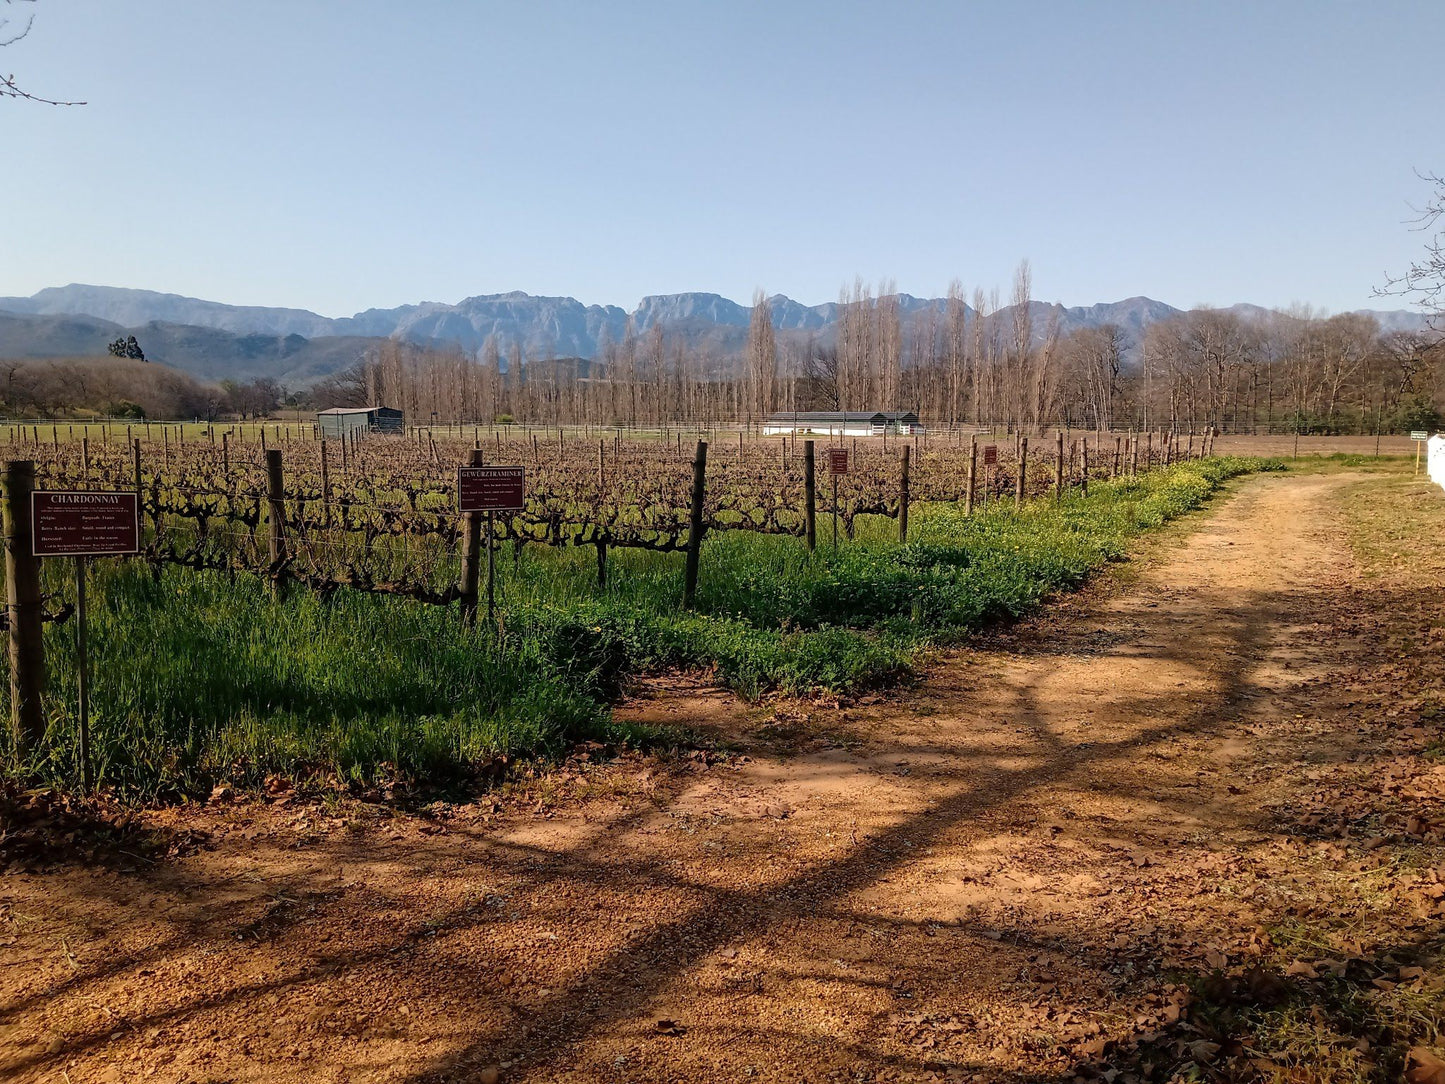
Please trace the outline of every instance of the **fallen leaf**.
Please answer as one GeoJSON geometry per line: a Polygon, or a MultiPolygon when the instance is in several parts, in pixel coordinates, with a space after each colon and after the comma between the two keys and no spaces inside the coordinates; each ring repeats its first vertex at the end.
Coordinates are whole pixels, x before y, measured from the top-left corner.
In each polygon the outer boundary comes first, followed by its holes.
{"type": "Polygon", "coordinates": [[[1445,1063],[1428,1048],[1421,1046],[1410,1048],[1405,1077],[1408,1084],[1445,1084],[1445,1063]]]}

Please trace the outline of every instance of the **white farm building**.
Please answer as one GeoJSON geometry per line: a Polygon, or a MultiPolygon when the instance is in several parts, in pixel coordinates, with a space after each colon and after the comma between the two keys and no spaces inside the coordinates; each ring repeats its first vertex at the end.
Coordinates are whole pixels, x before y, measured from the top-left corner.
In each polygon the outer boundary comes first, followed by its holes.
{"type": "Polygon", "coordinates": [[[863,437],[880,436],[886,433],[911,435],[922,432],[919,416],[914,412],[881,411],[873,412],[811,412],[781,412],[770,415],[763,424],[763,434],[768,435],[793,434],[815,434],[846,437],[863,437]]]}

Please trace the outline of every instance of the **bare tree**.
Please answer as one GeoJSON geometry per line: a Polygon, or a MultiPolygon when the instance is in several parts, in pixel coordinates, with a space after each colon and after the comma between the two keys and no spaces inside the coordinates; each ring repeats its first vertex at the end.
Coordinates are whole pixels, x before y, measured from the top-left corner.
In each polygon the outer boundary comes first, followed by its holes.
{"type": "Polygon", "coordinates": [[[956,278],[949,283],[946,301],[944,354],[946,361],[948,386],[946,418],[950,427],[956,426],[960,419],[968,363],[967,310],[961,281],[956,278]]]}
{"type": "MultiPolygon", "coordinates": [[[[60,106],[85,105],[84,101],[72,101],[48,98],[28,91],[19,86],[13,74],[0,75],[0,97],[10,97],[45,104],[60,106]]],[[[28,36],[33,25],[35,15],[29,14],[20,25],[12,25],[18,21],[10,16],[0,17],[0,47],[11,46],[28,36]]],[[[5,0],[8,10],[18,0],[5,0]]],[[[19,2],[33,3],[37,0],[19,0],[19,2]]]]}
{"type": "Polygon", "coordinates": [[[1108,430],[1113,429],[1115,405],[1118,398],[1125,343],[1122,329],[1112,323],[1095,327],[1081,328],[1070,335],[1061,345],[1061,351],[1072,382],[1070,391],[1086,415],[1091,417],[1095,429],[1108,430]]]}
{"type": "Polygon", "coordinates": [[[898,410],[901,406],[902,346],[901,308],[895,284],[891,279],[879,283],[877,302],[874,311],[876,329],[873,338],[878,356],[875,367],[877,374],[874,402],[877,408],[898,410]]]}
{"type": "Polygon", "coordinates": [[[841,369],[842,365],[840,351],[835,348],[818,347],[810,345],[810,349],[802,356],[803,380],[799,395],[804,409],[843,410],[843,397],[841,369]]]}
{"type": "Polygon", "coordinates": [[[746,414],[750,421],[760,420],[776,408],[777,352],[770,302],[762,289],[756,289],[754,296],[747,345],[746,372],[746,414]]]}
{"type": "Polygon", "coordinates": [[[1433,188],[1422,208],[1411,208],[1417,212],[1412,221],[1414,230],[1428,234],[1424,257],[1412,264],[1406,272],[1398,276],[1387,276],[1385,285],[1374,290],[1375,296],[1403,296],[1413,298],[1416,304],[1425,309],[1432,329],[1445,331],[1445,175],[1424,173],[1418,175],[1433,188]]]}

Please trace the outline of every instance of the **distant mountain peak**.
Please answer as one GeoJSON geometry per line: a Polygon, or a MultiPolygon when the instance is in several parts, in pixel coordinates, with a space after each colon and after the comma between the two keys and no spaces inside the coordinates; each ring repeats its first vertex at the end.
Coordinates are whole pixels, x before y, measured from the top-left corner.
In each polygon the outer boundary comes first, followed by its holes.
{"type": "MultiPolygon", "coordinates": [[[[314,380],[384,338],[480,352],[490,340],[504,356],[518,346],[529,359],[595,357],[607,347],[660,326],[717,361],[740,355],[752,317],[752,307],[707,290],[648,295],[630,312],[613,305],[587,305],[572,297],[539,296],[520,291],[469,296],[455,303],[431,301],[363,311],[334,320],[304,309],[237,306],[156,291],[73,283],[41,290],[28,298],[0,298],[0,313],[15,316],[0,322],[0,356],[21,357],[104,352],[103,335],[143,330],[173,355],[169,359],[138,333],[145,351],[211,380],[221,374],[273,375],[294,381],[314,380]],[[284,367],[305,354],[304,363],[284,367]]],[[[1080,327],[1117,323],[1136,344],[1147,326],[1182,311],[1146,296],[1081,306],[1031,301],[1037,335],[1053,322],[1063,334],[1080,327]]],[[[840,311],[838,301],[806,306],[780,293],[768,297],[771,319],[782,341],[831,343],[840,311]]],[[[903,292],[892,295],[906,327],[924,327],[948,312],[946,298],[919,298],[903,292]]],[[[1426,318],[1413,312],[1372,312],[1385,330],[1424,330],[1426,318]]],[[[1270,310],[1238,304],[1233,310],[1256,318],[1270,310]]]]}

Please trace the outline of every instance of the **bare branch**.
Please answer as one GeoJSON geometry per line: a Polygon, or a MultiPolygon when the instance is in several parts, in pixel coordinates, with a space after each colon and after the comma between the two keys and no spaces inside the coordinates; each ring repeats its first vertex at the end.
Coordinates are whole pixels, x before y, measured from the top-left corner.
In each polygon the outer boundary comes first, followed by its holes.
{"type": "Polygon", "coordinates": [[[1373,289],[1374,296],[1404,296],[1413,298],[1415,303],[1426,310],[1431,328],[1445,331],[1445,228],[1437,229],[1445,213],[1445,176],[1417,171],[1417,175],[1433,187],[1433,191],[1422,207],[1411,207],[1417,214],[1410,220],[1412,230],[1419,232],[1437,230],[1425,243],[1425,256],[1399,275],[1385,275],[1384,285],[1373,289]]]}
{"type": "MultiPolygon", "coordinates": [[[[10,37],[0,41],[0,47],[7,46],[19,41],[26,37],[29,33],[34,21],[34,16],[30,15],[26,20],[23,28],[17,33],[10,37]]],[[[11,21],[9,19],[0,19],[0,31],[11,21]]]]}
{"type": "MultiPolygon", "coordinates": [[[[58,106],[67,106],[86,105],[85,101],[77,101],[52,99],[26,91],[17,85],[14,74],[0,76],[0,98],[12,98],[58,106]]],[[[28,36],[33,25],[34,15],[26,17],[23,28],[6,38],[0,38],[0,47],[12,45],[28,36]]],[[[7,18],[0,18],[0,33],[12,21],[7,18]]],[[[35,0],[19,0],[19,2],[35,3],[35,0]]],[[[18,0],[5,0],[6,4],[14,3],[18,0]]]]}

